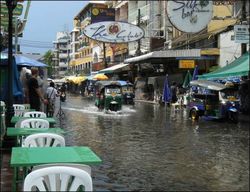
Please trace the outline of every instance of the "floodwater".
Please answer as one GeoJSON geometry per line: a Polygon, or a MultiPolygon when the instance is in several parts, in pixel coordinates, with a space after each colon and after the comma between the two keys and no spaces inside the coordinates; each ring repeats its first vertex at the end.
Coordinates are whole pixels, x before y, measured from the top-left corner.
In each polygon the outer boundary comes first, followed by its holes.
{"type": "Polygon", "coordinates": [[[92,174],[94,189],[96,191],[184,191],[217,191],[221,190],[228,191],[249,191],[249,121],[243,119],[238,125],[225,122],[217,122],[201,120],[197,123],[190,120],[186,110],[171,110],[162,106],[145,103],[136,103],[134,107],[124,106],[121,114],[105,114],[97,110],[93,100],[89,100],[80,96],[67,95],[67,101],[61,105],[65,116],[60,123],[67,132],[66,136],[66,144],[74,146],[89,146],[103,161],[102,165],[92,166],[92,174]]]}

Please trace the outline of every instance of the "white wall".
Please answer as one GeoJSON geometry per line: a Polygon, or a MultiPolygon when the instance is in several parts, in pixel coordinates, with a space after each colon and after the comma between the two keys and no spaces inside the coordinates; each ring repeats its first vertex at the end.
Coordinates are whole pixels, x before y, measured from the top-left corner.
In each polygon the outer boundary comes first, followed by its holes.
{"type": "Polygon", "coordinates": [[[229,64],[237,58],[241,56],[241,44],[237,43],[233,43],[235,42],[231,40],[231,36],[235,35],[233,30],[225,33],[221,33],[219,38],[219,42],[220,54],[219,63],[218,63],[220,67],[223,67],[227,65],[227,63],[229,64]]]}

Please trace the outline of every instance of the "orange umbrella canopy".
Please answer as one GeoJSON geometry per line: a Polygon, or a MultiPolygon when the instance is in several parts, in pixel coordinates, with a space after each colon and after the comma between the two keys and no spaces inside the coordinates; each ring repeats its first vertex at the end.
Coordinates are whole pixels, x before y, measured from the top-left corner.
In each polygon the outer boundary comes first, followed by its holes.
{"type": "Polygon", "coordinates": [[[97,74],[92,78],[95,80],[108,80],[108,77],[104,74],[97,74]]]}

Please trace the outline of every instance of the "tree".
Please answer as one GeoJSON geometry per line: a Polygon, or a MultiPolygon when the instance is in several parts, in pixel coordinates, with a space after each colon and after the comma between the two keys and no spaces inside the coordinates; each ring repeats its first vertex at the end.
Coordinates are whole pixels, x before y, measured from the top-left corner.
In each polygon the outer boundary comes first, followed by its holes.
{"type": "Polygon", "coordinates": [[[47,70],[48,68],[48,77],[51,77],[53,73],[53,59],[54,55],[52,51],[50,50],[46,52],[43,57],[44,59],[44,61],[48,66],[47,70]]]}

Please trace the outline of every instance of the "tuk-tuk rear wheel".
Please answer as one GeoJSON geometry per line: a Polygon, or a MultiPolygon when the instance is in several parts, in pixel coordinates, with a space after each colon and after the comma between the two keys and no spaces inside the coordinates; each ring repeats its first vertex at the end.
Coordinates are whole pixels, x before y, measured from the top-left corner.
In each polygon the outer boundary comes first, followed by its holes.
{"type": "Polygon", "coordinates": [[[190,116],[192,120],[198,120],[199,118],[198,111],[194,109],[193,108],[190,112],[190,116]]]}

